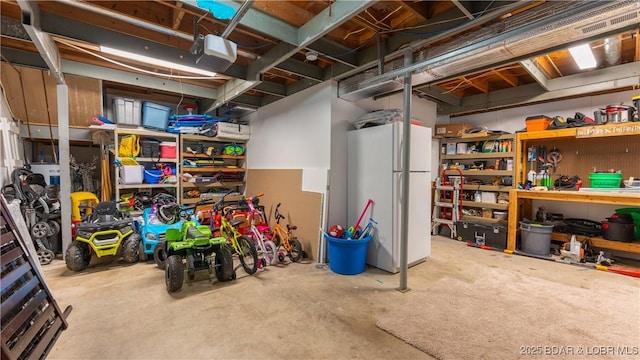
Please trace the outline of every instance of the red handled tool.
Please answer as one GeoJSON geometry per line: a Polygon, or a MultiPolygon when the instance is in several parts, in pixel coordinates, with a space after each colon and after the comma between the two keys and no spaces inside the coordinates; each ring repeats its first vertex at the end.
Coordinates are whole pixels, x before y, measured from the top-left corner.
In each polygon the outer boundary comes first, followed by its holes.
{"type": "Polygon", "coordinates": [[[367,203],[364,209],[353,228],[354,233],[356,232],[366,212],[373,202],[373,200],[372,199],[368,199],[367,203]]]}

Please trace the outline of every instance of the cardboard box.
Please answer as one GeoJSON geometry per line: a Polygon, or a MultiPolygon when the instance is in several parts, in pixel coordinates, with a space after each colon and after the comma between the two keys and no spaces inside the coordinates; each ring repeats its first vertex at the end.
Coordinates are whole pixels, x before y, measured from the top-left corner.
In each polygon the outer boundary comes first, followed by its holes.
{"type": "Polygon", "coordinates": [[[474,126],[470,124],[464,123],[459,123],[457,124],[448,124],[436,125],[434,135],[435,138],[456,137],[461,137],[464,132],[468,129],[474,128],[474,126]]]}

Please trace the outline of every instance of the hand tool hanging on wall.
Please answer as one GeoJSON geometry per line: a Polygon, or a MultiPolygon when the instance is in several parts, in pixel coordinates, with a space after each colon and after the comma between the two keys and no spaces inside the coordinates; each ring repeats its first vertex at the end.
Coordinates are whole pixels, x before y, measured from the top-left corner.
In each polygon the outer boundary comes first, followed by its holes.
{"type": "Polygon", "coordinates": [[[543,170],[544,170],[544,165],[546,161],[546,147],[543,145],[539,147],[537,151],[538,155],[537,160],[537,171],[539,172],[543,170]]]}
{"type": "Polygon", "coordinates": [[[556,168],[558,167],[558,163],[562,160],[563,157],[560,151],[557,147],[553,147],[551,151],[547,154],[546,158],[546,162],[552,166],[555,173],[556,168]]]}

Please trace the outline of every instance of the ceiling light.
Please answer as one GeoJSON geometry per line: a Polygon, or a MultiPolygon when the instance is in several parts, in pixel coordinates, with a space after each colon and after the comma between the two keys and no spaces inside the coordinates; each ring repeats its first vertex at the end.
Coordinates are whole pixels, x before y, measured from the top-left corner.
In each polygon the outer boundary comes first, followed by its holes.
{"type": "Polygon", "coordinates": [[[187,72],[200,75],[213,77],[217,75],[215,72],[213,72],[197,68],[175,63],[159,59],[137,54],[125,51],[104,46],[100,46],[100,51],[105,53],[130,59],[175,70],[187,72]]]}
{"type": "Polygon", "coordinates": [[[318,58],[319,53],[312,51],[308,51],[305,56],[307,61],[316,61],[318,58]]]}
{"type": "Polygon", "coordinates": [[[595,68],[597,65],[595,58],[592,52],[591,47],[587,44],[583,44],[583,45],[572,47],[568,49],[574,60],[581,70],[595,68]]]}

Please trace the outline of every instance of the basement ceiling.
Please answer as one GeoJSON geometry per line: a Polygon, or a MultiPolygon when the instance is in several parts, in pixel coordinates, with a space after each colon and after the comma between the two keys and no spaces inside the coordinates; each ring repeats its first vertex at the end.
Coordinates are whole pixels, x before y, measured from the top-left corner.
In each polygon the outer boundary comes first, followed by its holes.
{"type": "Polygon", "coordinates": [[[64,74],[101,78],[106,92],[175,94],[195,99],[201,112],[230,114],[246,113],[327,80],[338,80],[340,97],[349,100],[383,96],[402,90],[405,74],[410,74],[414,94],[437,102],[439,115],[458,115],[526,104],[636,88],[640,82],[639,1],[633,0],[608,2],[580,1],[363,1],[346,0],[312,1],[217,1],[236,15],[224,19],[199,5],[211,5],[212,1],[1,1],[2,31],[1,50],[3,62],[50,69],[59,81],[64,81],[64,74]],[[211,78],[193,78],[193,74],[134,60],[129,57],[116,57],[100,51],[102,45],[207,70],[210,58],[206,54],[200,62],[190,50],[196,38],[209,34],[217,35],[237,44],[237,60],[211,78]],[[596,56],[597,68],[581,71],[568,53],[567,47],[588,42],[596,56]]]}

